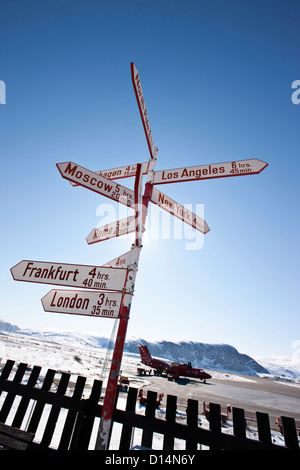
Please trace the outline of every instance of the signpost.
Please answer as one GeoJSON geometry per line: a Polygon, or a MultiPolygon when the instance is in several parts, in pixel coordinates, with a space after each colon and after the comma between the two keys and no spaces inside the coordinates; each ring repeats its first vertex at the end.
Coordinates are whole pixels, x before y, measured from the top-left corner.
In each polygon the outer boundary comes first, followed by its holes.
{"type": "Polygon", "coordinates": [[[92,230],[86,239],[89,244],[120,236],[126,233],[135,232],[135,242],[130,251],[108,262],[103,266],[87,266],[24,260],[10,269],[15,280],[68,286],[76,288],[84,287],[92,290],[52,290],[41,299],[45,311],[61,313],[119,319],[119,324],[102,411],[96,445],[96,449],[108,450],[112,424],[112,417],[116,396],[117,386],[135,283],[142,243],[143,231],[147,214],[149,202],[152,202],[197,230],[205,234],[210,230],[207,223],[201,218],[154,187],[154,185],[169,183],[254,174],[260,173],[268,164],[257,159],[244,160],[187,167],[168,170],[155,171],[157,149],[154,145],[139,75],[135,65],[131,62],[131,77],[150,153],[149,162],[97,172],[90,171],[72,162],[59,163],[57,166],[63,178],[67,179],[74,186],[80,185],[134,209],[135,213],[132,216],[92,230]],[[135,176],[134,191],[119,184],[112,180],[135,176]],[[147,174],[147,181],[142,192],[142,175],[147,174]]]}
{"type": "Polygon", "coordinates": [[[14,280],[57,285],[81,288],[85,288],[101,290],[122,291],[126,279],[127,271],[126,269],[108,267],[79,265],[33,261],[24,260],[10,269],[14,280]]]}
{"type": "Polygon", "coordinates": [[[100,292],[73,290],[52,290],[42,298],[42,304],[46,312],[52,312],[69,314],[111,318],[119,318],[120,309],[122,298],[122,293],[116,292],[100,292]]]}

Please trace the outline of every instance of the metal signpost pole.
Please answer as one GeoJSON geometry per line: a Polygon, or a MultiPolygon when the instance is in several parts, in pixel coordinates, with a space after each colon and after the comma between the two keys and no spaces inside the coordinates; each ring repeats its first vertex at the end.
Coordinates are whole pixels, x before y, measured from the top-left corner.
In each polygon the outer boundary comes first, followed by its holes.
{"type": "Polygon", "coordinates": [[[130,311],[140,253],[142,248],[143,227],[145,223],[150,196],[149,193],[152,187],[151,182],[156,161],[156,157],[150,163],[148,171],[148,176],[143,197],[141,195],[141,176],[140,169],[141,165],[138,165],[135,184],[135,203],[136,231],[135,244],[132,248],[132,258],[128,267],[128,275],[124,292],[123,303],[121,310],[117,335],[108,380],[103,406],[101,418],[95,448],[97,450],[108,450],[112,427],[112,417],[117,391],[118,379],[123,353],[130,311]]]}

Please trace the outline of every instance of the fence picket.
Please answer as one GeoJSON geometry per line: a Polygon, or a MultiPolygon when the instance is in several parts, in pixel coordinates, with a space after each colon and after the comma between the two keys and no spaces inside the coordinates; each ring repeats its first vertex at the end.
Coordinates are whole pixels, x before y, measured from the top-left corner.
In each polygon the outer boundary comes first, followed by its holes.
{"type": "MultiPolygon", "coordinates": [[[[77,415],[77,412],[69,409],[63,430],[58,448],[58,450],[68,450],[72,435],[77,415]]],[[[84,391],[85,386],[86,382],[86,378],[78,375],[74,389],[73,393],[72,398],[76,400],[80,400],[84,391]]]]}
{"type": "MultiPolygon", "coordinates": [[[[58,417],[61,407],[56,405],[52,405],[47,422],[43,435],[41,442],[41,445],[48,447],[50,445],[51,441],[55,428],[58,417]]],[[[70,377],[70,374],[62,373],[56,393],[58,395],[64,395],[67,389],[70,377]]]]}
{"type": "MultiPolygon", "coordinates": [[[[25,394],[22,398],[17,410],[14,418],[12,422],[12,426],[17,428],[21,428],[22,423],[28,407],[30,400],[31,399],[27,396],[25,394]]],[[[41,371],[41,367],[37,366],[33,366],[30,376],[26,385],[28,387],[29,387],[33,388],[36,384],[39,377],[41,371]]]]}
{"type": "Polygon", "coordinates": [[[215,439],[214,437],[214,441],[210,447],[210,450],[220,450],[221,424],[221,406],[218,404],[210,403],[209,406],[209,418],[210,430],[214,433],[215,439]]]}
{"type": "MultiPolygon", "coordinates": [[[[11,409],[13,403],[16,396],[16,394],[14,393],[9,393],[6,397],[4,403],[0,412],[0,422],[5,422],[11,409]]],[[[26,370],[27,366],[28,365],[24,363],[20,363],[15,374],[13,381],[15,383],[20,383],[22,380],[26,370]]]]}
{"type": "Polygon", "coordinates": [[[187,416],[187,425],[190,429],[190,432],[186,440],[186,450],[192,451],[197,449],[197,442],[196,437],[193,431],[193,428],[197,429],[198,427],[198,401],[192,399],[188,399],[188,403],[186,412],[187,416]]]}
{"type": "Polygon", "coordinates": [[[12,370],[15,363],[15,361],[11,360],[7,360],[2,370],[2,372],[0,378],[3,380],[7,380],[12,370]]]}
{"type": "MultiPolygon", "coordinates": [[[[156,392],[148,391],[147,394],[147,400],[146,405],[145,416],[150,417],[155,417],[156,404],[157,398],[157,394],[156,392]]],[[[152,447],[153,434],[153,430],[152,430],[148,428],[144,428],[142,436],[141,446],[151,449],[152,447]]]]}
{"type": "MultiPolygon", "coordinates": [[[[131,424],[127,424],[125,423],[122,430],[120,442],[119,450],[127,450],[130,448],[133,429],[133,427],[131,424]]],[[[133,388],[129,388],[128,393],[126,404],[126,408],[125,409],[127,413],[134,413],[135,411],[137,397],[138,389],[133,388]]]]}
{"type": "MultiPolygon", "coordinates": [[[[175,423],[176,419],[177,400],[177,396],[168,395],[167,397],[166,412],[166,421],[170,423],[175,423]]],[[[174,437],[172,434],[168,433],[164,435],[163,448],[165,450],[170,450],[174,449],[174,437]]]]}
{"type": "Polygon", "coordinates": [[[84,400],[84,407],[80,411],[77,416],[71,443],[70,450],[87,450],[89,445],[90,440],[93,428],[95,417],[101,417],[102,406],[98,405],[100,399],[102,386],[102,381],[94,380],[93,385],[89,399],[84,400]]]}
{"type": "Polygon", "coordinates": [[[287,417],[282,416],[281,419],[283,431],[285,442],[286,447],[290,449],[299,449],[299,445],[297,435],[296,427],[295,422],[293,418],[287,417]]]}
{"type": "Polygon", "coordinates": [[[243,409],[233,407],[232,411],[233,417],[233,428],[234,434],[236,437],[245,438],[246,436],[246,426],[245,413],[243,409]]]}
{"type": "Polygon", "coordinates": [[[46,396],[42,392],[48,392],[52,385],[56,371],[51,369],[48,369],[44,379],[40,394],[41,396],[40,400],[36,401],[29,423],[27,429],[28,432],[35,434],[37,430],[46,402],[46,396]]]}
{"type": "Polygon", "coordinates": [[[271,443],[271,434],[270,423],[268,414],[259,412],[256,413],[257,421],[257,425],[259,440],[264,443],[269,444],[271,443]]]}

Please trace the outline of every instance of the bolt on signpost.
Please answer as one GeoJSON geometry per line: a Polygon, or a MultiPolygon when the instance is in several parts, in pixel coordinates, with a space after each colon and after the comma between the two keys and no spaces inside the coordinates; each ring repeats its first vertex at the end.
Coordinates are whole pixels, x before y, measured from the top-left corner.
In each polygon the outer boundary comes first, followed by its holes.
{"type": "Polygon", "coordinates": [[[135,242],[129,251],[101,266],[90,266],[23,260],[10,269],[14,280],[73,287],[73,290],[53,289],[41,299],[44,311],[119,319],[119,323],[103,406],[95,449],[108,450],[112,426],[112,416],[117,394],[117,386],[136,278],[149,202],[152,202],[197,230],[205,234],[209,231],[207,222],[153,186],[162,184],[260,173],[268,164],[257,159],[253,159],[203,165],[156,171],[157,149],[154,144],[138,72],[135,65],[131,62],[131,77],[150,154],[148,162],[94,172],[72,162],[58,163],[57,167],[62,177],[68,180],[73,187],[82,186],[134,210],[134,215],[92,230],[85,240],[91,244],[135,232],[135,242]],[[135,176],[134,191],[119,184],[114,180],[135,176]],[[148,175],[143,193],[142,184],[142,175],[148,175]]]}

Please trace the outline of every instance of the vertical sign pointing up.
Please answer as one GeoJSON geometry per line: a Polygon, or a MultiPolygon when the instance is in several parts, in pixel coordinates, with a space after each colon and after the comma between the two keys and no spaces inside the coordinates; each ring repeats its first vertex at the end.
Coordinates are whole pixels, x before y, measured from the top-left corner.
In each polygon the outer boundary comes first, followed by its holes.
{"type": "Polygon", "coordinates": [[[139,109],[144,129],[149,149],[152,160],[153,158],[154,160],[157,150],[154,145],[152,134],[151,130],[147,111],[143,94],[140,80],[138,71],[133,62],[131,64],[131,76],[134,89],[139,109]]]}

